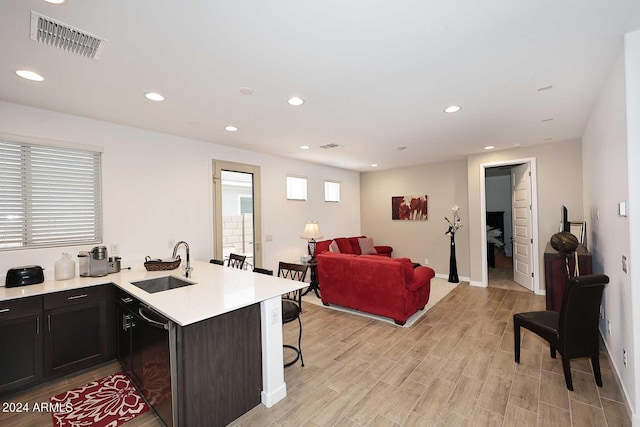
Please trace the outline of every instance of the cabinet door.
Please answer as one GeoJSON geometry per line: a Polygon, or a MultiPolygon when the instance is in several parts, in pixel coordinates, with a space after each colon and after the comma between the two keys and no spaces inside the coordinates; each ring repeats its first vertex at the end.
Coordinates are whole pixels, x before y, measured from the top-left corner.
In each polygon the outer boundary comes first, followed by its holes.
{"type": "Polygon", "coordinates": [[[33,314],[22,317],[0,320],[0,342],[2,346],[0,353],[0,396],[38,382],[42,377],[43,362],[42,355],[42,341],[41,326],[42,316],[38,314],[33,314]]]}
{"type": "Polygon", "coordinates": [[[47,330],[45,336],[45,374],[55,376],[81,369],[106,360],[108,351],[107,314],[107,303],[106,299],[101,299],[45,311],[45,317],[47,330]]]}

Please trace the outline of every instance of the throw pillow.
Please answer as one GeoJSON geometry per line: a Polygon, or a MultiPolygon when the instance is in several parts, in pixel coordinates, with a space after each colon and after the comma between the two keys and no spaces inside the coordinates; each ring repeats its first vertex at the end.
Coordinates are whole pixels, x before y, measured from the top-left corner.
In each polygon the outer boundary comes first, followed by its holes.
{"type": "Polygon", "coordinates": [[[358,238],[358,242],[360,247],[361,252],[363,255],[370,254],[377,254],[377,252],[373,244],[373,239],[371,238],[358,238]]]}
{"type": "Polygon", "coordinates": [[[337,242],[334,240],[332,240],[329,246],[329,252],[338,253],[340,253],[337,242]]]}

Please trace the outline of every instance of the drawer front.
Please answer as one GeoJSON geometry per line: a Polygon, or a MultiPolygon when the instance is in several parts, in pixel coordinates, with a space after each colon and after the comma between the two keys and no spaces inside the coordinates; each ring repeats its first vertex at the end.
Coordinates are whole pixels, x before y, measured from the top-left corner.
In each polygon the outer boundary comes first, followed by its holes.
{"type": "Polygon", "coordinates": [[[48,294],[44,296],[44,310],[48,310],[67,306],[71,304],[77,304],[100,299],[107,298],[110,293],[112,284],[102,285],[76,289],[48,294]]]}
{"type": "Polygon", "coordinates": [[[43,296],[36,296],[34,297],[22,298],[5,301],[0,301],[0,320],[9,319],[34,314],[41,314],[43,307],[43,296]]]}

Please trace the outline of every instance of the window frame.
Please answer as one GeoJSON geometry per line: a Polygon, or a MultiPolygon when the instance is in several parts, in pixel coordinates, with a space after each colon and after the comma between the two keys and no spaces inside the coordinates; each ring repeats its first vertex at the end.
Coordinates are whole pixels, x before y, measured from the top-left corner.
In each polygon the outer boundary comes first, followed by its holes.
{"type": "Polygon", "coordinates": [[[308,201],[308,177],[299,175],[287,174],[286,177],[286,194],[287,200],[296,201],[308,201]],[[304,180],[304,195],[300,195],[294,194],[296,191],[296,189],[290,186],[294,184],[293,180],[304,180]]]}
{"type": "Polygon", "coordinates": [[[341,199],[341,181],[326,179],[325,181],[324,179],[324,201],[328,203],[340,203],[341,199]],[[333,184],[337,185],[337,200],[330,200],[328,197],[328,193],[327,184],[333,184]]]}

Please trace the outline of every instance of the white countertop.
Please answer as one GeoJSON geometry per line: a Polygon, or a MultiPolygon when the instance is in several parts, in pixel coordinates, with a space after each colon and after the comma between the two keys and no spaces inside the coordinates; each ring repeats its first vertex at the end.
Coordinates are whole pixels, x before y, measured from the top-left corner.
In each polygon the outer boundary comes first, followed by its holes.
{"type": "Polygon", "coordinates": [[[300,288],[305,287],[309,284],[208,263],[194,260],[190,265],[194,268],[189,279],[182,277],[180,268],[168,271],[148,271],[142,266],[101,277],[77,277],[62,281],[48,280],[40,284],[11,288],[0,287],[0,301],[8,300],[112,283],[150,306],[179,325],[184,326],[263,301],[300,288]],[[151,294],[131,284],[131,282],[171,275],[187,280],[196,284],[151,294]]]}

